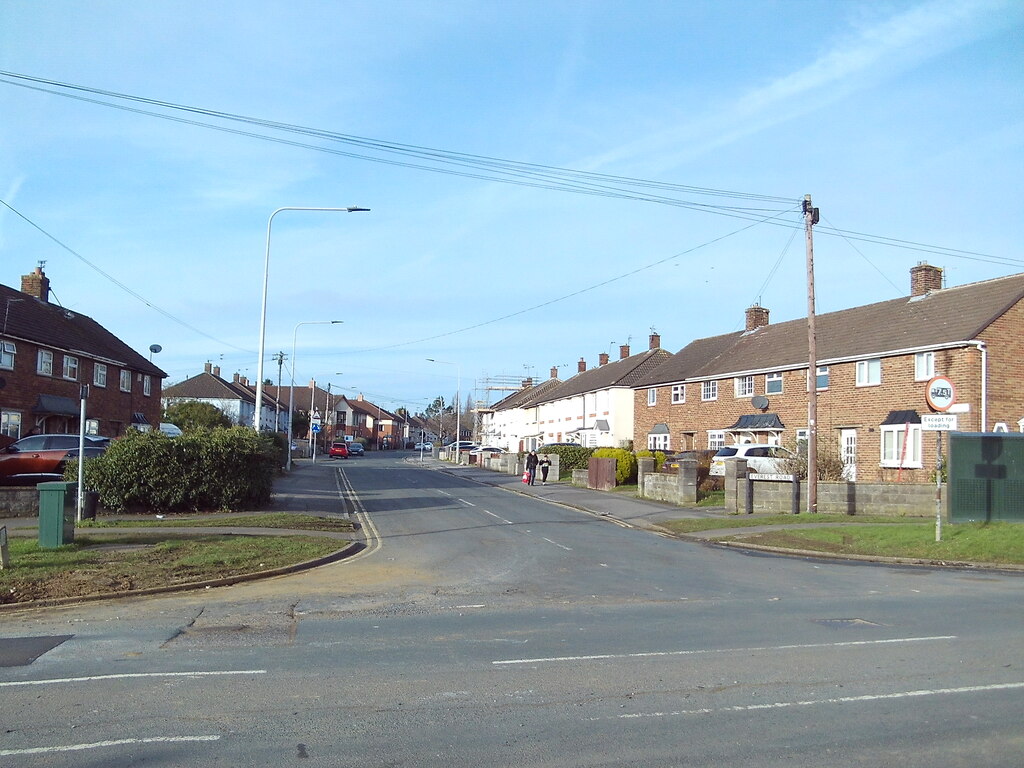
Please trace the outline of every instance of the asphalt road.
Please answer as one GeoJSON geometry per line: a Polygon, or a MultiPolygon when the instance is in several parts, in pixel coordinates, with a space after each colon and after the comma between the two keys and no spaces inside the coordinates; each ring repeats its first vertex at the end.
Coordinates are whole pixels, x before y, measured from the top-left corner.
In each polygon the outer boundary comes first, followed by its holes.
{"type": "Polygon", "coordinates": [[[292,507],[357,517],[368,547],[347,561],[289,577],[202,592],[0,616],[0,639],[54,646],[30,663],[0,668],[0,767],[171,765],[280,766],[902,766],[1020,766],[1024,760],[1024,586],[1022,576],[754,556],[672,539],[477,483],[386,453],[300,468],[303,485],[284,500],[292,507]]]}

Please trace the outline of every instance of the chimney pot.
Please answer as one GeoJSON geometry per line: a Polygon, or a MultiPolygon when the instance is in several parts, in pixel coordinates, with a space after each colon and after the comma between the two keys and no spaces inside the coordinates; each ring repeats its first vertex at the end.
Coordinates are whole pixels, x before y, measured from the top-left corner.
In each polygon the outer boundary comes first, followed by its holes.
{"type": "Polygon", "coordinates": [[[558,377],[558,369],[556,366],[552,366],[550,370],[550,379],[554,379],[558,377]]]}
{"type": "Polygon", "coordinates": [[[609,360],[609,353],[599,353],[599,366],[604,366],[608,364],[609,360]]]}
{"type": "Polygon", "coordinates": [[[220,377],[221,373],[221,370],[220,366],[213,366],[212,372],[214,376],[220,377]]]}
{"type": "Polygon", "coordinates": [[[204,365],[204,372],[208,374],[212,373],[212,363],[207,361],[204,365]]]}
{"type": "Polygon", "coordinates": [[[578,363],[578,373],[582,373],[586,371],[586,365],[585,358],[581,357],[578,363]]]}
{"type": "Polygon", "coordinates": [[[943,269],[921,261],[910,270],[911,278],[911,296],[919,296],[942,289],[943,269]]]}
{"type": "Polygon", "coordinates": [[[660,348],[660,335],[656,333],[651,333],[649,340],[649,349],[653,350],[660,348]]]}
{"type": "Polygon", "coordinates": [[[21,281],[21,291],[38,299],[47,303],[50,290],[50,282],[43,272],[41,267],[37,266],[32,274],[22,276],[21,281]]]}
{"type": "Polygon", "coordinates": [[[769,310],[756,304],[754,304],[746,310],[745,317],[745,331],[751,331],[769,325],[769,310]]]}
{"type": "Polygon", "coordinates": [[[620,359],[627,359],[630,355],[630,347],[627,343],[626,345],[620,345],[620,359]]]}
{"type": "Polygon", "coordinates": [[[240,383],[240,374],[236,371],[233,375],[233,383],[238,384],[240,383]]]}

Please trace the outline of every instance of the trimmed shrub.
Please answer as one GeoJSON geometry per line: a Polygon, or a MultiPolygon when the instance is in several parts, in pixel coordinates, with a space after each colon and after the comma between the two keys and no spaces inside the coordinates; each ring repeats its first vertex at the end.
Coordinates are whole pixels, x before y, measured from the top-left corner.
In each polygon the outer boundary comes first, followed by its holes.
{"type": "Polygon", "coordinates": [[[612,458],[616,459],[616,481],[617,485],[621,485],[631,482],[635,482],[637,477],[637,464],[636,457],[632,452],[625,449],[617,448],[599,448],[593,452],[593,456],[597,458],[612,458]]]}
{"type": "Polygon", "coordinates": [[[636,458],[654,458],[655,462],[655,471],[659,471],[664,463],[667,455],[661,451],[655,451],[653,452],[649,449],[643,449],[635,453],[636,458]]]}
{"type": "MultiPolygon", "coordinates": [[[[575,445],[569,446],[548,446],[542,451],[538,450],[538,454],[551,454],[559,456],[559,472],[565,475],[575,469],[586,469],[588,465],[588,460],[593,453],[593,449],[575,445]]],[[[526,453],[520,453],[520,459],[525,462],[526,453]]]]}
{"type": "MultiPolygon", "coordinates": [[[[223,511],[258,508],[269,501],[275,476],[280,464],[280,451],[273,438],[242,427],[208,429],[196,429],[176,438],[170,438],[157,431],[143,433],[132,430],[113,442],[103,455],[87,462],[84,469],[85,486],[99,493],[101,505],[111,510],[141,512],[223,511]]],[[[74,478],[78,468],[70,462],[65,476],[74,478]]]]}

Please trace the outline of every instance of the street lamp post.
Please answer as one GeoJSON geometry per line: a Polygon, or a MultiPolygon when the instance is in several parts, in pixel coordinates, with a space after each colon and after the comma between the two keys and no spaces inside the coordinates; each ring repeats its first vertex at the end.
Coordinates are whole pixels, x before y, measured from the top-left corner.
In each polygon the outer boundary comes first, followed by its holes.
{"type": "Polygon", "coordinates": [[[461,364],[457,363],[429,358],[427,358],[428,361],[441,364],[451,365],[457,367],[457,385],[456,408],[457,423],[456,428],[456,437],[455,442],[457,447],[456,454],[456,463],[459,464],[459,450],[461,438],[461,426],[460,422],[461,412],[461,364]]]}
{"type": "MultiPolygon", "coordinates": [[[[282,207],[275,210],[268,219],[260,322],[257,365],[256,404],[253,425],[255,430],[259,433],[261,424],[266,324],[267,304],[272,223],[275,216],[282,211],[317,211],[358,212],[369,211],[370,209],[354,206],[342,207],[282,207]]],[[[294,356],[292,363],[294,370],[294,356]]]]}
{"type": "Polygon", "coordinates": [[[305,321],[298,323],[295,327],[293,335],[293,347],[289,394],[288,444],[288,455],[286,465],[287,472],[291,470],[292,460],[291,442],[292,438],[294,409],[294,389],[297,334],[299,327],[303,325],[314,324],[339,324],[343,322],[339,320],[327,320],[323,321],[305,321]]]}

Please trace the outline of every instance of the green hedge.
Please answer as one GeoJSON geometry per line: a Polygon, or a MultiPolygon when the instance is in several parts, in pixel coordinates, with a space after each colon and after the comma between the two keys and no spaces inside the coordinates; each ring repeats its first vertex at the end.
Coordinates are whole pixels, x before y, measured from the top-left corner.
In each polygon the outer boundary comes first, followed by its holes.
{"type": "MultiPolygon", "coordinates": [[[[84,468],[85,487],[98,492],[102,506],[115,511],[147,512],[152,511],[169,512],[253,509],[265,505],[271,497],[274,476],[280,465],[281,448],[273,438],[242,427],[208,429],[198,429],[172,439],[157,431],[143,433],[132,430],[113,442],[102,456],[87,461],[84,468]]],[[[77,462],[69,462],[65,476],[71,480],[77,477],[77,462]]]]}
{"type": "Polygon", "coordinates": [[[637,458],[654,458],[655,462],[655,471],[659,471],[664,463],[666,458],[666,454],[660,450],[652,452],[650,449],[643,449],[634,453],[637,458]]]}
{"type": "Polygon", "coordinates": [[[596,458],[612,458],[616,459],[616,485],[622,485],[631,482],[635,482],[637,478],[637,462],[636,457],[631,451],[620,448],[600,448],[594,451],[592,455],[596,458]]]}
{"type": "MultiPolygon", "coordinates": [[[[559,445],[538,449],[538,454],[551,454],[559,456],[559,465],[560,473],[567,473],[575,469],[587,469],[588,461],[594,449],[576,445],[559,445]]],[[[525,461],[526,453],[521,453],[520,457],[525,461]]]]}

